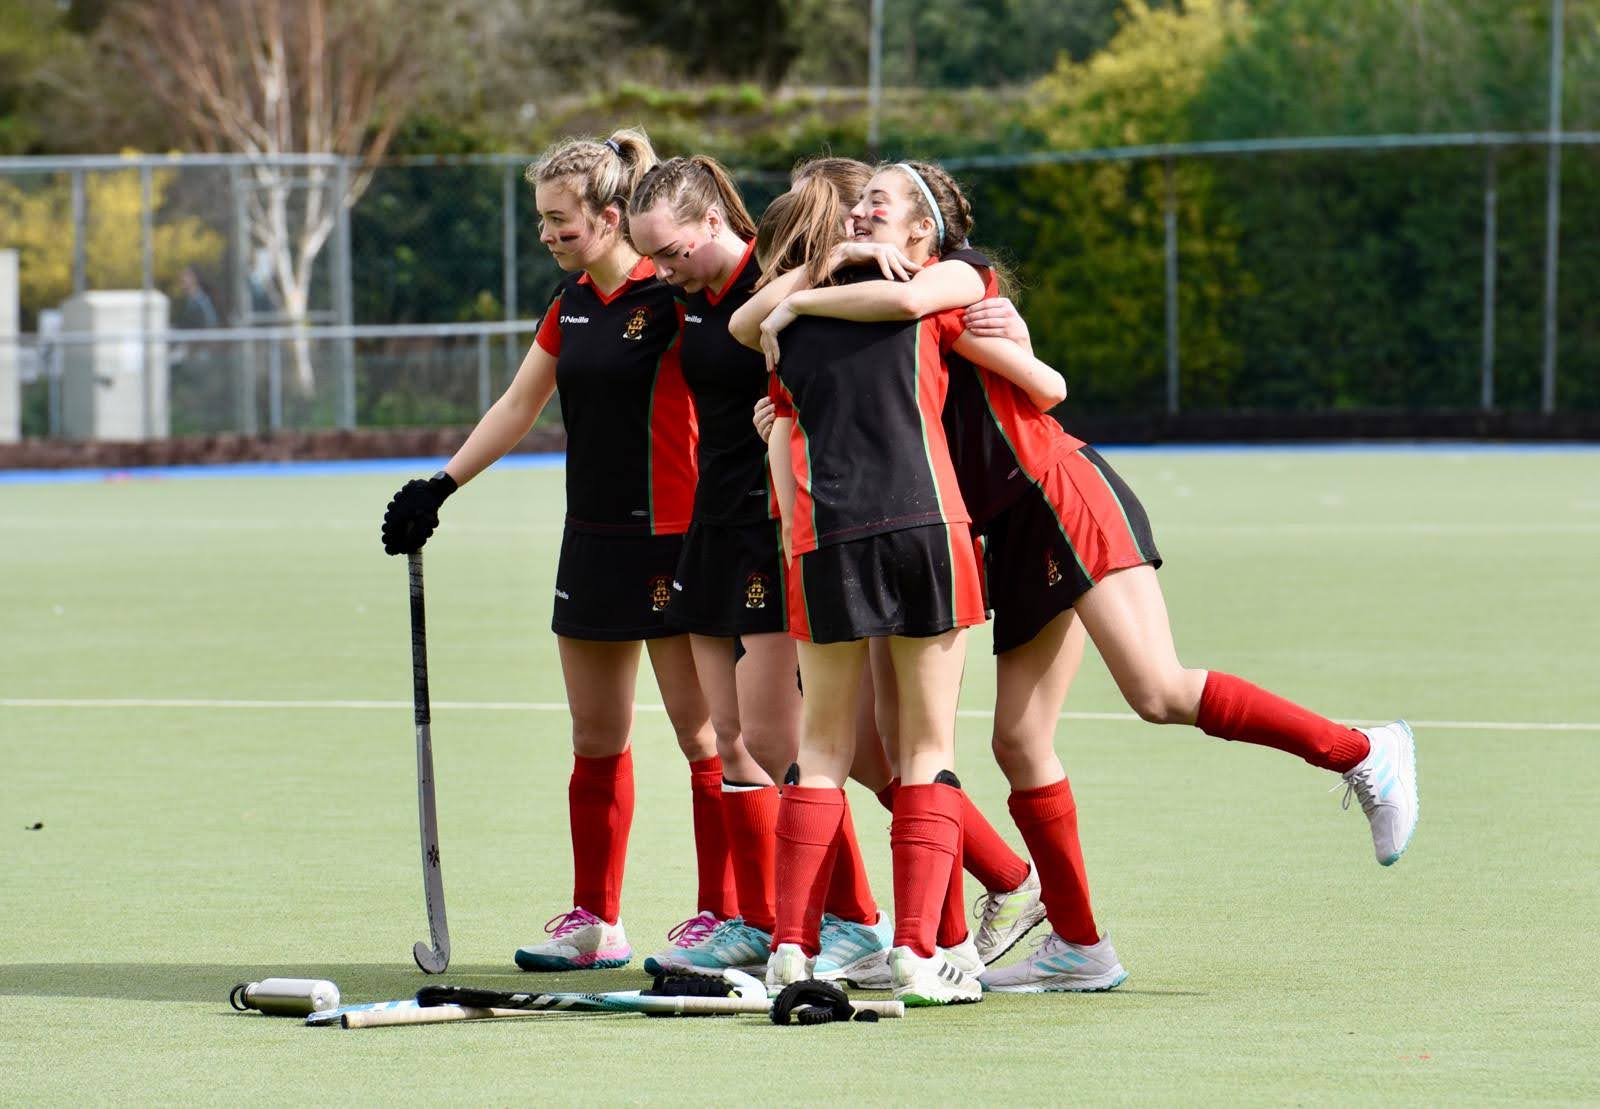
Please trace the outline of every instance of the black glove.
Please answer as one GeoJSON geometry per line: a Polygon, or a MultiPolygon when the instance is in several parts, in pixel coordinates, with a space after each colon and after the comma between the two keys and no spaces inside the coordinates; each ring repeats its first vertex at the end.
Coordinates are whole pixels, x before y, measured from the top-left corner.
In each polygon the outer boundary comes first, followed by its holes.
{"type": "Polygon", "coordinates": [[[459,486],[447,472],[441,471],[428,480],[415,479],[405,484],[388,504],[382,523],[382,539],[385,552],[390,555],[409,554],[419,551],[438,525],[438,508],[459,486]]]}

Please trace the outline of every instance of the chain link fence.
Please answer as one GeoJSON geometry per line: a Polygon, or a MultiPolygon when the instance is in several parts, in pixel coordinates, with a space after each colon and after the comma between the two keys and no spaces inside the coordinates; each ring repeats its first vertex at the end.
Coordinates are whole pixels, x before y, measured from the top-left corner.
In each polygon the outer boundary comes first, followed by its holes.
{"type": "MultiPolygon", "coordinates": [[[[1324,139],[1032,154],[948,161],[974,204],[977,243],[1005,261],[1040,354],[1068,376],[1074,411],[1110,414],[1240,412],[1312,414],[1348,410],[1600,411],[1600,325],[1589,308],[1600,291],[1600,135],[1561,134],[1561,184],[1550,204],[1548,134],[1324,139]]],[[[267,163],[232,157],[0,159],[0,249],[17,251],[20,334],[0,337],[16,374],[23,436],[81,436],[71,415],[73,351],[94,350],[96,375],[145,374],[152,435],[470,424],[509,382],[560,274],[538,242],[522,155],[404,158],[377,168],[352,207],[337,202],[357,171],[335,159],[303,156],[267,163]],[[62,306],[98,290],[146,290],[137,317],[93,341],[68,329],[62,306]]],[[[787,183],[782,174],[745,174],[746,199],[757,213],[787,183]]]]}

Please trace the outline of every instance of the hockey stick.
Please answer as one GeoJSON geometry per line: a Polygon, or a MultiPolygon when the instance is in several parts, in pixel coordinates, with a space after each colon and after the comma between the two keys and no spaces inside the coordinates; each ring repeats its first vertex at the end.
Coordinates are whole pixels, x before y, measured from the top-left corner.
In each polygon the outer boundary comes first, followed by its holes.
{"type": "MultiPolygon", "coordinates": [[[[772,1005],[761,982],[747,975],[732,970],[725,975],[738,991],[737,997],[669,996],[631,991],[592,994],[507,992],[456,987],[423,987],[415,1007],[391,1002],[392,1007],[343,1013],[341,1020],[343,1028],[360,1028],[518,1017],[539,1013],[554,1015],[630,1014],[664,1016],[768,1014],[772,1005]]],[[[903,1017],[905,1005],[898,1001],[851,1001],[856,1013],[870,1012],[881,1018],[903,1017]]]]}
{"type": "Polygon", "coordinates": [[[419,550],[408,555],[411,635],[417,763],[419,817],[425,900],[432,945],[419,941],[414,945],[413,954],[418,967],[428,974],[442,974],[449,964],[450,948],[440,865],[430,725],[431,721],[426,654],[426,631],[422,556],[419,550]]]}

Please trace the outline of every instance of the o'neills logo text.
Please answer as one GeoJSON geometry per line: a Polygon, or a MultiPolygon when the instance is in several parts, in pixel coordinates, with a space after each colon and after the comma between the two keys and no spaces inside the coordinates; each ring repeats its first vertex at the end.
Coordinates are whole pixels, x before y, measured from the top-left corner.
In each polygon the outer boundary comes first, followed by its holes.
{"type": "Polygon", "coordinates": [[[564,324],[586,324],[590,321],[588,316],[571,316],[562,314],[559,319],[559,323],[564,324]]]}

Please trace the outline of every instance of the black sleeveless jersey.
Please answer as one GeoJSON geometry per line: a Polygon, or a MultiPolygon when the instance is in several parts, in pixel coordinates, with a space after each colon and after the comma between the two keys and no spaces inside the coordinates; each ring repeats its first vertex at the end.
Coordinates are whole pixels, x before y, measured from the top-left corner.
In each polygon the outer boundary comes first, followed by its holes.
{"type": "MultiPolygon", "coordinates": [[[[1036,486],[1061,458],[1084,444],[1063,431],[1053,416],[1040,412],[1023,391],[1002,376],[977,366],[949,350],[964,328],[959,324],[942,333],[950,382],[942,418],[953,462],[975,533],[982,529],[1027,490],[1036,486]]],[[[944,256],[941,261],[962,261],[974,266],[985,279],[985,299],[998,295],[998,283],[990,258],[968,247],[944,256]]]]}
{"type": "Polygon", "coordinates": [[[556,381],[567,437],[567,523],[573,530],[625,534],[682,534],[690,521],[695,485],[696,420],[679,361],[680,307],[670,286],[658,279],[648,259],[641,259],[622,286],[605,297],[584,273],[564,278],[549,306],[535,342],[557,359],[556,381]]]}
{"type": "Polygon", "coordinates": [[[681,357],[683,375],[694,398],[699,430],[698,477],[693,512],[695,521],[732,525],[759,523],[770,519],[775,511],[767,476],[766,447],[752,425],[752,408],[767,391],[765,361],[761,352],[743,346],[728,331],[732,315],[747,302],[760,275],[751,242],[733,274],[721,289],[679,294],[684,305],[681,357]]]}
{"type": "MultiPolygon", "coordinates": [[[[779,414],[795,417],[789,450],[798,488],[793,529],[794,553],[906,528],[969,520],[952,467],[941,418],[948,380],[940,348],[940,330],[950,326],[949,312],[913,321],[866,323],[803,315],[784,329],[773,397],[779,414]]],[[[854,268],[840,275],[840,284],[880,278],[877,269],[854,268]]]]}

